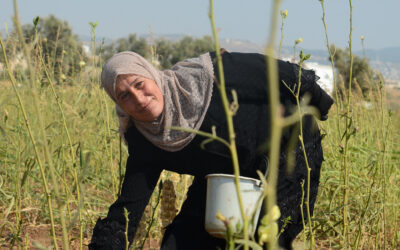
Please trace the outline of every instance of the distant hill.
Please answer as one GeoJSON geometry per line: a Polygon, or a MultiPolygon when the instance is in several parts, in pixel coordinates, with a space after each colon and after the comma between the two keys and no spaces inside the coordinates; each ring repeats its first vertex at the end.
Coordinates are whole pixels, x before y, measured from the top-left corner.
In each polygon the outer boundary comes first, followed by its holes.
{"type": "MultiPolygon", "coordinates": [[[[365,52],[370,61],[372,67],[382,73],[386,80],[400,83],[400,47],[390,47],[392,48],[374,49],[367,49],[365,52]]],[[[230,51],[256,53],[263,53],[265,48],[260,45],[250,41],[235,39],[222,38],[220,41],[220,46],[230,51]]],[[[310,61],[323,65],[329,65],[330,63],[328,59],[329,57],[327,50],[315,49],[303,49],[304,52],[312,55],[310,61]]],[[[184,34],[167,34],[163,35],[155,35],[155,38],[162,38],[173,41],[177,41],[185,36],[184,34]]],[[[293,47],[287,46],[283,46],[281,53],[282,58],[289,58],[293,56],[293,47]]],[[[360,56],[364,56],[362,50],[354,51],[354,53],[360,56]]],[[[82,40],[86,41],[90,41],[90,37],[81,37],[82,40]]],[[[105,39],[106,43],[117,39],[105,39]]],[[[151,36],[147,35],[142,35],[150,40],[151,40],[151,36]]],[[[298,46],[297,53],[303,48],[299,47],[298,46]]]]}
{"type": "MultiPolygon", "coordinates": [[[[400,83],[400,47],[390,47],[392,48],[374,49],[367,49],[365,52],[366,56],[369,60],[372,67],[382,73],[385,79],[394,82],[400,83]]],[[[250,52],[255,52],[262,53],[263,49],[260,45],[245,41],[229,39],[221,39],[221,46],[225,48],[229,51],[250,52]]],[[[326,65],[330,64],[329,60],[329,55],[327,50],[311,49],[303,49],[304,53],[308,53],[312,55],[310,61],[316,62],[322,65],[326,65]]],[[[283,58],[288,58],[292,57],[294,52],[292,47],[286,46],[282,48],[281,54],[283,58]]],[[[353,51],[356,55],[363,56],[362,50],[353,51]]],[[[298,47],[296,54],[300,51],[301,47],[298,47]]]]}
{"type": "MultiPolygon", "coordinates": [[[[371,49],[366,50],[366,56],[372,61],[381,61],[393,63],[400,64],[400,47],[388,47],[390,48],[386,48],[375,50],[369,50],[371,49]]],[[[362,51],[357,51],[356,53],[360,55],[362,55],[362,51]]]]}
{"type": "MultiPolygon", "coordinates": [[[[386,80],[393,81],[400,83],[400,47],[390,47],[392,48],[374,49],[369,49],[365,51],[366,56],[369,60],[372,67],[382,73],[382,74],[386,80]]],[[[239,40],[227,39],[221,39],[221,46],[226,48],[229,51],[254,52],[262,53],[263,49],[260,45],[249,42],[239,40]]],[[[327,50],[311,49],[303,49],[304,53],[308,53],[312,55],[310,61],[316,62],[322,65],[326,65],[330,64],[329,60],[329,55],[327,50]]],[[[292,47],[286,46],[282,48],[281,55],[284,58],[288,58],[292,57],[294,52],[292,47]]],[[[362,57],[363,55],[362,50],[358,50],[353,53],[362,57]]],[[[298,47],[296,54],[300,51],[301,47],[298,47]]]]}

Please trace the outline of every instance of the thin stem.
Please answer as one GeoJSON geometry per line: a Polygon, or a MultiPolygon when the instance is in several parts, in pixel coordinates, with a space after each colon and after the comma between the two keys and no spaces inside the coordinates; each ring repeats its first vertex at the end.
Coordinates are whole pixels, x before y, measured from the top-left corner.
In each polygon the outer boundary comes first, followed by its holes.
{"type": "Polygon", "coordinates": [[[105,91],[101,91],[103,101],[106,113],[106,126],[107,130],[106,137],[104,140],[105,147],[108,151],[109,157],[109,168],[111,172],[112,183],[113,191],[113,195],[116,196],[118,195],[118,189],[119,189],[116,182],[116,177],[115,172],[113,168],[113,153],[112,144],[110,141],[112,137],[111,135],[110,116],[108,108],[108,106],[105,91]]]}
{"type": "Polygon", "coordinates": [[[381,159],[381,179],[383,179],[383,198],[381,202],[382,204],[382,211],[383,215],[382,219],[383,235],[383,245],[384,243],[383,249],[386,249],[386,239],[385,241],[386,233],[386,200],[387,194],[386,171],[385,162],[387,146],[386,142],[387,140],[389,123],[389,121],[385,127],[384,102],[383,104],[384,95],[382,90],[383,86],[383,84],[384,83],[380,82],[379,94],[380,98],[381,119],[381,125],[380,127],[382,140],[381,159]],[[385,130],[386,127],[386,132],[385,130]]]}
{"type": "Polygon", "coordinates": [[[283,33],[284,27],[284,21],[286,17],[287,13],[286,9],[285,11],[281,11],[281,26],[280,30],[281,32],[281,36],[279,46],[278,57],[280,60],[281,56],[281,52],[283,43],[284,35],[284,31],[283,33]]]}
{"type": "MultiPolygon", "coordinates": [[[[106,124],[107,132],[106,137],[104,140],[104,145],[107,150],[108,150],[109,162],[110,165],[109,168],[111,172],[111,177],[113,190],[113,194],[114,196],[118,196],[120,188],[119,189],[120,183],[117,183],[116,178],[115,172],[113,168],[113,151],[112,144],[110,141],[112,137],[111,134],[111,128],[110,123],[111,117],[109,113],[106,95],[105,96],[105,91],[101,91],[104,107],[106,117],[106,124]]],[[[91,28],[91,39],[94,53],[93,54],[93,79],[95,79],[95,81],[98,81],[97,67],[96,54],[96,32],[95,32],[98,22],[94,23],[90,22],[91,28]]]]}
{"type": "Polygon", "coordinates": [[[365,41],[364,37],[363,35],[361,38],[362,49],[363,53],[363,58],[366,59],[365,42],[364,44],[364,39],[365,41]]]}
{"type": "MultiPolygon", "coordinates": [[[[304,218],[305,218],[304,216],[304,212],[303,208],[304,204],[304,198],[305,194],[304,189],[304,180],[302,180],[301,185],[302,197],[301,195],[300,211],[301,215],[302,223],[304,229],[306,228],[306,224],[304,218]]],[[[305,232],[304,234],[304,245],[305,243],[305,232]]]]}
{"type": "Polygon", "coordinates": [[[237,195],[239,203],[241,215],[243,222],[243,226],[244,238],[245,242],[244,249],[247,250],[249,249],[248,242],[249,237],[248,232],[248,219],[246,215],[244,210],[240,188],[240,183],[239,178],[240,174],[238,157],[237,152],[235,140],[235,135],[233,123],[233,112],[229,109],[230,105],[227,96],[225,86],[225,81],[222,60],[220,52],[219,42],[218,35],[215,25],[214,13],[213,4],[213,0],[210,0],[210,10],[209,15],[211,22],[212,29],[215,45],[219,77],[220,82],[218,86],[221,97],[222,103],[225,111],[228,130],[229,136],[229,147],[232,159],[233,167],[235,178],[235,182],[237,195]]]}
{"type": "Polygon", "coordinates": [[[120,196],[122,188],[123,178],[123,173],[122,175],[123,170],[122,159],[122,138],[123,137],[119,136],[119,179],[118,192],[118,196],[120,196]]]}
{"type": "Polygon", "coordinates": [[[370,187],[368,190],[368,195],[367,199],[365,203],[365,208],[361,211],[361,215],[359,219],[358,232],[355,238],[353,245],[353,249],[360,249],[359,246],[361,236],[362,232],[362,225],[364,221],[364,218],[368,209],[372,194],[373,187],[375,186],[376,179],[377,175],[377,171],[375,170],[370,187]]]}
{"type": "MultiPolygon", "coordinates": [[[[16,212],[16,228],[18,233],[16,235],[18,238],[20,233],[22,224],[21,209],[21,199],[22,201],[21,192],[21,179],[20,181],[21,175],[21,143],[19,139],[18,144],[17,163],[17,171],[15,184],[16,186],[16,202],[15,206],[16,212]]],[[[19,240],[17,240],[17,249],[20,250],[21,248],[19,240]]]]}
{"type": "MultiPolygon", "coordinates": [[[[276,190],[278,173],[280,145],[283,124],[280,110],[278,74],[278,69],[276,60],[274,58],[274,45],[276,37],[276,31],[280,2],[280,0],[275,0],[273,3],[271,24],[270,29],[270,35],[268,44],[265,50],[266,58],[266,69],[270,107],[270,120],[271,122],[269,148],[269,168],[267,192],[267,199],[266,214],[268,214],[277,203],[276,196],[276,190]]],[[[277,240],[274,235],[268,243],[268,249],[277,249],[277,240]]]]}
{"type": "Polygon", "coordinates": [[[6,55],[5,48],[2,38],[0,36],[0,41],[2,49],[4,59],[8,75],[18,100],[19,106],[24,118],[25,125],[27,128],[34,150],[36,158],[37,163],[38,163],[41,175],[43,187],[46,195],[49,212],[53,242],[55,246],[55,249],[58,249],[56,236],[55,231],[55,227],[53,211],[52,204],[51,196],[48,185],[44,169],[39,153],[36,142],[33,135],[31,126],[28,118],[21,98],[16,87],[16,82],[13,75],[11,74],[11,70],[9,66],[8,60],[6,55]]]}
{"type": "MultiPolygon", "coordinates": [[[[31,82],[31,87],[33,95],[34,105],[35,110],[38,116],[39,124],[40,129],[41,133],[45,156],[47,162],[49,166],[50,174],[51,179],[53,183],[55,196],[57,198],[57,202],[60,207],[60,220],[61,224],[64,247],[67,250],[69,250],[69,243],[64,214],[65,202],[62,202],[60,198],[59,193],[58,187],[54,171],[54,166],[50,155],[44,126],[40,111],[37,91],[36,88],[36,81],[35,72],[33,69],[32,64],[30,60],[30,52],[27,45],[25,44],[24,35],[23,37],[21,26],[19,22],[17,2],[18,1],[14,0],[14,22],[19,38],[21,46],[22,46],[27,63],[29,71],[29,75],[31,82]]],[[[56,241],[55,243],[55,248],[58,248],[56,241]]],[[[55,238],[55,231],[53,234],[55,238]]]]}
{"type": "MultiPolygon", "coordinates": [[[[66,133],[68,140],[70,148],[70,152],[72,159],[73,165],[76,166],[75,155],[72,142],[69,131],[67,126],[65,117],[61,102],[59,97],[56,92],[54,88],[54,85],[52,79],[49,74],[41,53],[41,50],[39,50],[40,58],[40,60],[44,69],[46,77],[49,82],[50,87],[58,106],[62,118],[64,129],[66,133]]],[[[79,218],[80,238],[80,249],[84,248],[83,247],[83,221],[81,208],[82,204],[78,204],[81,202],[81,195],[79,183],[78,176],[77,172],[75,168],[70,168],[70,172],[72,173],[75,183],[77,192],[77,200],[78,206],[77,206],[79,218]]],[[[69,207],[68,210],[69,212],[69,207]]]]}
{"type": "Polygon", "coordinates": [[[307,222],[309,227],[310,235],[310,249],[314,250],[315,246],[315,242],[312,225],[310,208],[309,204],[310,200],[310,193],[311,179],[310,172],[311,174],[311,169],[309,166],[308,158],[307,156],[303,138],[304,138],[303,133],[303,117],[302,110],[300,104],[300,91],[302,82],[301,81],[302,70],[301,69],[302,63],[304,62],[303,53],[301,52],[299,67],[298,82],[298,84],[296,96],[296,103],[298,108],[299,118],[300,133],[299,137],[307,170],[307,188],[306,192],[307,192],[305,204],[306,204],[307,216],[307,222]]]}
{"type": "Polygon", "coordinates": [[[350,170],[348,160],[349,162],[349,150],[350,128],[352,123],[351,112],[351,99],[352,77],[353,62],[352,43],[352,35],[353,29],[352,10],[353,12],[352,0],[349,0],[350,10],[350,28],[349,39],[350,61],[350,67],[348,89],[348,93],[346,106],[346,122],[345,135],[344,156],[343,160],[344,182],[343,207],[343,234],[345,238],[345,247],[347,247],[350,241],[349,228],[349,223],[348,219],[349,215],[348,207],[349,195],[349,172],[350,170]]]}
{"type": "MultiPolygon", "coordinates": [[[[161,198],[163,187],[162,189],[163,179],[160,178],[160,179],[157,186],[158,186],[158,194],[156,198],[156,203],[154,207],[152,207],[151,212],[150,221],[148,224],[148,229],[146,230],[146,234],[144,238],[143,236],[143,240],[141,244],[140,249],[142,250],[144,249],[144,245],[147,239],[149,239],[150,234],[153,224],[156,219],[157,208],[159,205],[161,201],[162,196],[161,198]]],[[[150,200],[149,204],[153,203],[150,200]]],[[[127,229],[126,232],[128,231],[127,229]]]]}
{"type": "Polygon", "coordinates": [[[128,236],[129,220],[129,214],[126,208],[124,206],[124,215],[126,223],[125,226],[125,230],[124,234],[125,240],[125,249],[128,250],[129,250],[129,243],[128,236]]]}
{"type": "MultiPolygon", "coordinates": [[[[332,72],[333,80],[333,85],[335,93],[335,100],[338,105],[339,103],[339,95],[335,70],[335,64],[334,57],[335,53],[331,50],[328,33],[326,20],[325,13],[325,9],[324,0],[320,0],[323,15],[322,16],[322,20],[324,27],[326,41],[326,45],[330,58],[332,72]]],[[[339,137],[341,135],[340,128],[340,119],[336,119],[336,125],[339,137]]],[[[339,108],[336,108],[336,114],[338,118],[339,116],[339,108]]]]}
{"type": "Polygon", "coordinates": [[[215,140],[220,142],[229,148],[230,147],[230,143],[222,138],[217,136],[217,135],[210,133],[202,131],[191,129],[179,127],[171,126],[170,129],[175,130],[179,130],[185,132],[194,133],[204,137],[206,137],[212,140],[215,140]]]}

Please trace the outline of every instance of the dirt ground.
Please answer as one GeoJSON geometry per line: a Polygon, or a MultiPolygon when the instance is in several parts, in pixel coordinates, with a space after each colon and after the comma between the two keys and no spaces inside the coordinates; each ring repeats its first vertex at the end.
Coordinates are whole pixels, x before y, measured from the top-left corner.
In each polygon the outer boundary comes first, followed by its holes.
{"type": "MultiPolygon", "coordinates": [[[[46,224],[41,224],[35,225],[32,224],[28,225],[24,225],[20,234],[20,246],[23,248],[28,245],[28,249],[38,250],[43,249],[50,249],[49,247],[53,245],[51,234],[51,230],[50,225],[46,224]]],[[[0,249],[18,249],[17,248],[15,243],[13,248],[11,248],[12,232],[6,229],[0,234],[0,249]]],[[[70,239],[70,249],[74,250],[79,248],[79,231],[74,229],[73,230],[72,235],[76,235],[76,238],[70,239]]],[[[90,241],[90,236],[84,234],[83,243],[83,249],[88,249],[88,245],[90,241]]],[[[57,233],[58,245],[62,250],[62,240],[61,229],[56,229],[57,233]]]]}

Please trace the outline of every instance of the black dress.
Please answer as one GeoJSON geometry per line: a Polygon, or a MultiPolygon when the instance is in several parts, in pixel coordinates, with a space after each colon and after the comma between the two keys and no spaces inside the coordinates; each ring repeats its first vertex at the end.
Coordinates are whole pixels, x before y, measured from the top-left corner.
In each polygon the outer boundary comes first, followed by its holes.
{"type": "MultiPolygon", "coordinates": [[[[210,236],[204,229],[206,186],[205,175],[212,173],[233,173],[232,163],[229,152],[225,146],[218,142],[207,144],[204,150],[199,147],[204,138],[197,135],[190,144],[178,152],[167,152],[153,145],[133,126],[124,134],[128,142],[129,156],[121,195],[110,208],[106,218],[98,221],[94,229],[90,249],[125,249],[125,219],[123,215],[124,206],[130,212],[128,238],[132,241],[144,210],[154,189],[160,174],[163,169],[183,174],[189,174],[195,177],[179,214],[167,228],[163,240],[161,249],[213,249],[224,248],[224,241],[210,236]]],[[[238,93],[239,109],[234,118],[234,122],[241,175],[257,178],[256,170],[266,171],[265,158],[269,153],[261,147],[268,139],[270,126],[267,83],[265,71],[265,56],[260,54],[236,53],[225,52],[222,56],[225,74],[227,93],[231,93],[232,88],[238,93]]],[[[307,172],[303,155],[299,144],[294,149],[296,163],[294,171],[289,175],[286,170],[287,146],[292,131],[298,132],[295,125],[285,129],[282,137],[277,194],[278,204],[282,215],[278,225],[282,226],[282,220],[290,216],[290,221],[279,239],[279,245],[290,250],[292,241],[303,228],[300,211],[301,191],[301,182],[307,178],[307,172]]],[[[314,117],[305,116],[303,128],[305,145],[311,172],[310,209],[313,210],[319,182],[320,169],[323,159],[320,133],[314,117]]],[[[328,111],[333,101],[316,83],[317,78],[313,71],[302,70],[302,80],[301,95],[307,92],[311,94],[311,104],[317,107],[320,111],[322,119],[326,119],[328,111]]],[[[227,126],[220,96],[215,82],[210,105],[200,130],[209,132],[214,124],[218,135],[227,138],[227,126]]],[[[278,61],[280,81],[284,80],[291,88],[297,84],[298,66],[288,62],[278,61]]],[[[290,114],[296,102],[294,98],[284,85],[280,83],[280,100],[284,108],[285,116],[290,114]]],[[[210,53],[214,63],[214,71],[217,76],[217,68],[215,64],[215,53],[210,53]]]]}

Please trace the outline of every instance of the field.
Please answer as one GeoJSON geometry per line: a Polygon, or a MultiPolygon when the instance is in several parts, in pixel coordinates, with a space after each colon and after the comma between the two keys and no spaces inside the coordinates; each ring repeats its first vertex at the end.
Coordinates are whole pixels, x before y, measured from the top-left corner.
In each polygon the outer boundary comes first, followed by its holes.
{"type": "MultiPolygon", "coordinates": [[[[19,249],[47,249],[57,241],[58,248],[68,245],[73,249],[86,249],[91,237],[93,227],[97,219],[106,215],[108,208],[118,195],[124,172],[127,150],[118,133],[118,123],[112,102],[100,86],[101,57],[95,54],[90,56],[80,64],[80,69],[70,74],[58,74],[51,60],[45,61],[42,55],[43,45],[40,41],[28,51],[30,56],[25,67],[12,67],[7,72],[5,63],[2,63],[0,86],[0,247],[19,249]]],[[[329,120],[318,123],[324,136],[323,143],[325,161],[322,166],[320,188],[311,223],[312,232],[308,225],[296,242],[297,247],[312,248],[309,242],[311,235],[315,240],[315,249],[347,248],[362,249],[400,249],[400,112],[398,98],[400,94],[392,89],[387,90],[380,80],[370,79],[373,83],[368,92],[362,93],[356,87],[349,96],[336,97],[336,102],[330,111],[329,120]]],[[[162,235],[161,228],[166,226],[179,210],[192,177],[166,172],[159,178],[163,188],[155,190],[135,240],[135,249],[157,249],[162,235]]],[[[5,40],[5,46],[19,47],[16,41],[5,40]]],[[[66,51],[65,54],[73,54],[77,51],[66,51]]],[[[18,53],[23,56],[23,48],[18,53]]]]}
{"type": "MultiPolygon", "coordinates": [[[[87,244],[94,224],[99,216],[105,216],[109,205],[113,202],[118,192],[120,163],[123,167],[127,154],[126,146],[122,145],[121,150],[117,132],[118,126],[112,104],[104,95],[97,82],[89,80],[90,69],[80,75],[82,81],[74,81],[72,85],[60,82],[54,88],[62,104],[67,127],[71,138],[74,156],[72,156],[61,114],[51,89],[48,85],[40,86],[39,93],[40,115],[44,121],[47,141],[59,189],[59,198],[67,202],[63,212],[66,218],[71,246],[78,247],[80,224],[83,232],[83,245],[87,244]],[[79,201],[75,175],[79,184],[80,199],[79,201]]],[[[372,106],[366,107],[360,99],[354,102],[353,116],[355,133],[350,148],[350,192],[349,205],[350,239],[360,238],[360,246],[371,248],[376,245],[382,247],[385,242],[387,247],[398,248],[400,221],[399,211],[400,203],[400,134],[400,113],[395,109],[389,117],[389,110],[383,103],[381,107],[378,96],[372,106]]],[[[4,80],[1,84],[1,119],[0,124],[2,140],[0,145],[1,179],[1,245],[5,247],[39,243],[47,246],[52,244],[50,232],[50,220],[39,167],[35,161],[34,151],[17,100],[9,82],[4,80]]],[[[313,220],[316,240],[319,247],[329,247],[340,246],[342,221],[341,209],[343,202],[342,143],[337,128],[341,113],[339,105],[335,105],[331,111],[328,121],[320,123],[321,129],[326,135],[323,141],[325,160],[322,170],[320,188],[313,220]]],[[[190,181],[191,178],[170,174],[164,177],[164,182],[171,180],[168,185],[164,185],[163,198],[178,206],[183,197],[184,184],[180,180],[190,181]],[[178,198],[174,201],[174,185],[178,198]]],[[[40,134],[38,116],[34,109],[31,91],[27,83],[22,83],[18,90],[25,105],[27,114],[34,134],[40,134]]],[[[175,208],[167,205],[162,207],[161,211],[168,219],[173,216],[175,208]]],[[[154,231],[150,236],[152,246],[157,244],[160,232],[154,225],[154,231]]],[[[57,231],[61,232],[59,224],[60,209],[55,205],[54,214],[57,231]]],[[[148,218],[153,211],[158,195],[154,194],[153,205],[147,208],[148,218]]],[[[45,163],[45,179],[50,182],[49,165],[45,163]]],[[[38,139],[37,144],[41,149],[39,153],[43,157],[43,142],[38,139]]],[[[54,187],[50,183],[51,197],[55,200],[54,187]]],[[[165,219],[156,223],[166,225],[165,219]]],[[[147,232],[143,229],[143,235],[147,232]]]]}

